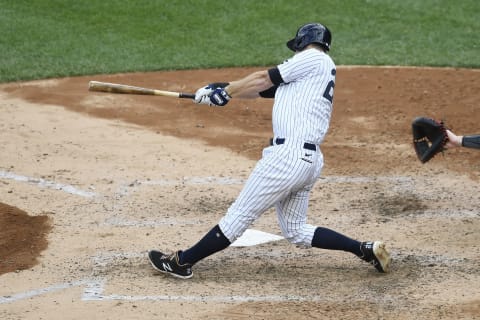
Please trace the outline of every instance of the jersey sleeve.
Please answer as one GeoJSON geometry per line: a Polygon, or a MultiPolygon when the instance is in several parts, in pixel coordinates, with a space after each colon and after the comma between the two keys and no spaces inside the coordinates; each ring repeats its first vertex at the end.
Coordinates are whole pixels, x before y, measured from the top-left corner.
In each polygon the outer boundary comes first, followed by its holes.
{"type": "Polygon", "coordinates": [[[277,67],[284,82],[285,83],[292,82],[305,76],[310,73],[318,67],[318,55],[324,54],[315,49],[308,49],[298,53],[291,58],[278,65],[277,67]]]}

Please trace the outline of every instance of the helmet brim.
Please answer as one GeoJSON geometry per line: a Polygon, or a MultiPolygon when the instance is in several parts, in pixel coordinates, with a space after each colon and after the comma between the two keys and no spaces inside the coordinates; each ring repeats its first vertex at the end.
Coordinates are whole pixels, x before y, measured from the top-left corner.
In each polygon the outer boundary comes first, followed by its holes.
{"type": "Polygon", "coordinates": [[[295,52],[296,50],[294,45],[295,39],[294,37],[293,39],[292,39],[288,41],[287,40],[286,46],[291,50],[295,52]]]}

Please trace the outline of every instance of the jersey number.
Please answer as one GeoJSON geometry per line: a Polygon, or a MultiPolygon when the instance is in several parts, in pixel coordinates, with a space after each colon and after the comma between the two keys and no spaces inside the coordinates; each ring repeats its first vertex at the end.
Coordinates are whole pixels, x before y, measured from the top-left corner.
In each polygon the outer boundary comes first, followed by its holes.
{"type": "Polygon", "coordinates": [[[335,84],[334,80],[331,80],[327,85],[327,86],[323,95],[323,97],[327,99],[331,103],[333,103],[333,90],[335,86],[335,84]]]}
{"type": "MultiPolygon", "coordinates": [[[[323,97],[332,103],[333,103],[333,93],[335,85],[335,84],[334,80],[330,80],[327,86],[323,95],[323,97]]],[[[332,69],[331,71],[331,75],[334,76],[336,75],[336,69],[332,69]]]]}

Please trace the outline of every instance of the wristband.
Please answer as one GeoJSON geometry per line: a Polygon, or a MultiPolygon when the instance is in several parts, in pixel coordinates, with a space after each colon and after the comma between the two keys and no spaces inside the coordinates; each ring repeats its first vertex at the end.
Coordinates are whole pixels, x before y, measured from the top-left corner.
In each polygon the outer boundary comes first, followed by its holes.
{"type": "Polygon", "coordinates": [[[480,135],[470,135],[468,136],[463,136],[462,141],[462,146],[468,148],[480,149],[480,135]]]}

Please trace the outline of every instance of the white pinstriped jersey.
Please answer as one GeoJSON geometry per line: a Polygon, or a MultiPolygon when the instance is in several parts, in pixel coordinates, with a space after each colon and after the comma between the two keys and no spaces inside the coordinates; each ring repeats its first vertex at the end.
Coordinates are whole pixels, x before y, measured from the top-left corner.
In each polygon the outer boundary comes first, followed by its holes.
{"type": "Polygon", "coordinates": [[[332,110],[333,91],[335,84],[335,66],[331,58],[323,52],[316,49],[306,49],[296,54],[292,58],[277,66],[284,83],[280,84],[276,91],[273,109],[272,124],[275,138],[285,138],[284,143],[271,146],[263,150],[262,159],[258,162],[237,199],[229,208],[226,215],[219,221],[219,228],[232,243],[268,208],[275,207],[280,227],[285,238],[295,244],[309,247],[313,238],[316,226],[307,223],[307,213],[309,194],[320,174],[323,166],[323,155],[318,147],[324,138],[329,126],[332,110]],[[313,150],[305,147],[305,142],[317,145],[313,150]]]}
{"type": "Polygon", "coordinates": [[[292,58],[277,66],[284,81],[278,88],[276,92],[272,116],[273,133],[275,137],[288,138],[312,143],[318,145],[323,141],[328,129],[332,111],[332,101],[335,76],[335,65],[331,58],[324,52],[312,48],[299,52],[292,58]]]}

